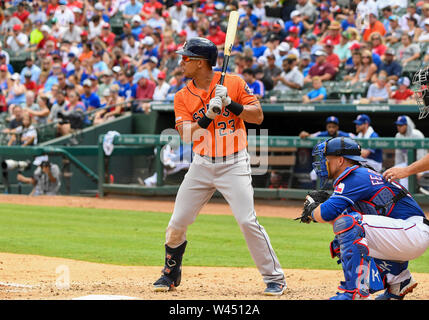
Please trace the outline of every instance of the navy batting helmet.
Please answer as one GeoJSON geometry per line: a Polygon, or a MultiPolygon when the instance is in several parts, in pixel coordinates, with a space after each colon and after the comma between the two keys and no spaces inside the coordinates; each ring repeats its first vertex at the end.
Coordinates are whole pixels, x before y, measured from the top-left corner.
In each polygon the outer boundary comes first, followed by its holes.
{"type": "Polygon", "coordinates": [[[192,57],[202,57],[207,59],[212,66],[216,65],[217,56],[218,54],[218,50],[215,44],[211,41],[205,38],[199,37],[195,37],[185,42],[185,43],[182,49],[175,52],[178,54],[187,56],[192,57]]]}

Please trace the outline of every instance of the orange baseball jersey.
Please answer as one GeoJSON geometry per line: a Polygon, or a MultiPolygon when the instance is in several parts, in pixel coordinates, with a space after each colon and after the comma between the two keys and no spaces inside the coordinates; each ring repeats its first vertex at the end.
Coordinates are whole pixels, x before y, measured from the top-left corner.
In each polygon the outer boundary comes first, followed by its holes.
{"type": "MultiPolygon", "coordinates": [[[[204,156],[217,157],[227,156],[242,150],[247,147],[247,135],[244,121],[239,117],[235,115],[228,110],[224,108],[222,114],[216,117],[212,122],[207,129],[202,129],[195,132],[193,139],[193,152],[204,156]]],[[[193,81],[189,81],[186,86],[176,93],[174,100],[174,104],[176,128],[185,122],[195,122],[202,118],[208,108],[210,99],[215,96],[215,86],[220,82],[221,72],[215,72],[212,82],[208,91],[196,88],[193,81]]],[[[227,87],[229,96],[233,101],[243,105],[259,104],[258,101],[243,79],[236,75],[226,74],[223,86],[227,87]]]]}

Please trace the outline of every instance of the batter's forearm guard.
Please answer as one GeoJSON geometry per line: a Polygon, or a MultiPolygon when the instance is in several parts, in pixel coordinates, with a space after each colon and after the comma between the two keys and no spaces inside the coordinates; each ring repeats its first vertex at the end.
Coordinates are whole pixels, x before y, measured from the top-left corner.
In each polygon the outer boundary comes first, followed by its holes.
{"type": "Polygon", "coordinates": [[[239,116],[242,112],[244,108],[244,106],[240,104],[233,101],[231,101],[231,103],[227,106],[225,108],[232,112],[234,115],[239,116]]]}

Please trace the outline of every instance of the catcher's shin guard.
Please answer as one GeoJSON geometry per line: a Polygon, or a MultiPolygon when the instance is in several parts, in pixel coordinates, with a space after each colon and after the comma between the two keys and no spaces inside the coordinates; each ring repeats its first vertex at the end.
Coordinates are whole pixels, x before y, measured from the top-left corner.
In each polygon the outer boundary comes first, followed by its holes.
{"type": "Polygon", "coordinates": [[[359,299],[368,297],[372,288],[375,288],[379,290],[383,287],[380,275],[372,258],[368,257],[369,250],[366,244],[364,229],[360,224],[360,220],[358,216],[346,215],[342,215],[334,222],[334,232],[339,243],[340,247],[340,256],[345,279],[338,288],[355,299],[359,299]]]}
{"type": "Polygon", "coordinates": [[[177,248],[171,248],[165,244],[165,263],[164,267],[162,271],[162,276],[153,284],[155,291],[168,291],[180,285],[181,279],[182,258],[188,241],[186,241],[177,248]]]}

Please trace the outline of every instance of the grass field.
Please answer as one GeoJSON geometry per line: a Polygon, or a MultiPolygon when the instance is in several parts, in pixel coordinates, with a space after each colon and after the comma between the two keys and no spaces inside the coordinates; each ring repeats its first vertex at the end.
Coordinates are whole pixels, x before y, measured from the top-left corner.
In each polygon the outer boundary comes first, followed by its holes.
{"type": "MultiPolygon", "coordinates": [[[[67,258],[107,264],[161,266],[164,262],[164,233],[171,214],[148,212],[78,208],[31,206],[22,205],[0,204],[0,251],[14,253],[29,254],[67,258]]],[[[184,265],[206,266],[255,267],[237,223],[232,216],[200,215],[194,224],[189,227],[187,237],[189,242],[184,259],[184,265]]],[[[330,257],[328,245],[333,237],[331,226],[322,224],[314,224],[306,225],[289,219],[260,217],[259,221],[267,231],[283,268],[318,269],[332,269],[339,270],[339,265],[330,257]]],[[[429,260],[429,252],[409,264],[413,272],[428,272],[429,260]]]]}

